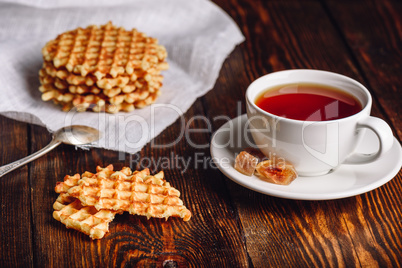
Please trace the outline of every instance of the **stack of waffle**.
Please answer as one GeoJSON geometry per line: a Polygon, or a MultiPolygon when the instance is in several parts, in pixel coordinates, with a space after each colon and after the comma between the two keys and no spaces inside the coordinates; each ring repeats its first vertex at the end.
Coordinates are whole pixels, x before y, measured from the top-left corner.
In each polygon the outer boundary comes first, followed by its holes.
{"type": "Polygon", "coordinates": [[[84,29],[80,28],[60,34],[56,39],[50,41],[43,47],[42,51],[44,62],[39,74],[41,84],[42,100],[47,101],[53,100],[57,104],[61,105],[65,112],[75,107],[79,111],[91,110],[96,112],[105,111],[111,113],[122,111],[128,112],[153,103],[159,94],[163,78],[160,72],[169,68],[166,61],[167,53],[165,48],[159,44],[157,39],[149,37],[134,29],[128,31],[123,28],[118,28],[110,23],[100,26],[89,26],[84,29]]]}
{"type": "Polygon", "coordinates": [[[163,171],[151,177],[148,169],[132,172],[130,168],[126,167],[119,171],[113,171],[113,166],[111,165],[105,168],[97,167],[97,174],[86,172],[80,177],[79,174],[72,176],[65,176],[64,181],[56,184],[55,191],[60,194],[53,206],[54,209],[53,216],[56,220],[60,221],[68,227],[78,230],[88,235],[93,239],[99,239],[103,237],[108,230],[108,224],[113,220],[115,215],[127,211],[131,214],[147,216],[148,217],[167,218],[171,216],[181,217],[184,221],[188,221],[191,217],[191,213],[183,204],[182,200],[179,198],[180,192],[165,181],[163,171]]]}

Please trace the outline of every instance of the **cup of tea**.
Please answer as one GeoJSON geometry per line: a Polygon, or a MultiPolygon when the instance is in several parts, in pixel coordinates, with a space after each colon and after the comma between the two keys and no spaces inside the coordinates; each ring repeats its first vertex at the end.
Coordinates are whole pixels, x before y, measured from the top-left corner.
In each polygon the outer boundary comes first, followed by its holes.
{"type": "Polygon", "coordinates": [[[343,164],[361,164],[370,163],[380,157],[392,147],[393,137],[391,129],[387,123],[381,119],[370,116],[372,98],[368,90],[360,83],[348,77],[327,71],[297,69],[275,72],[261,77],[250,84],[246,92],[246,103],[248,122],[248,127],[257,146],[267,157],[279,159],[293,164],[300,176],[315,176],[327,174],[343,164]],[[375,133],[379,141],[379,150],[370,154],[359,154],[354,151],[368,128],[375,133]]]}

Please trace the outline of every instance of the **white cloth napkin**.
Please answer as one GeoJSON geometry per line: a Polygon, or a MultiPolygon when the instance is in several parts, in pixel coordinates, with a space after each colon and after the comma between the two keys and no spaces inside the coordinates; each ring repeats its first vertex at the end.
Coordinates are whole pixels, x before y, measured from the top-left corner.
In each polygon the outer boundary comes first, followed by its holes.
{"type": "Polygon", "coordinates": [[[186,112],[196,99],[212,89],[223,62],[236,45],[242,42],[244,38],[239,29],[229,16],[213,3],[205,0],[140,0],[134,1],[124,0],[114,1],[106,0],[98,1],[94,0],[88,1],[81,0],[67,1],[38,0],[34,1],[25,0],[11,1],[0,0],[0,114],[14,119],[47,127],[52,132],[62,127],[73,124],[92,126],[102,131],[103,137],[92,146],[131,153],[135,153],[186,112]],[[101,25],[111,21],[116,25],[130,29],[134,28],[152,37],[159,38],[159,43],[167,47],[170,69],[163,72],[164,77],[162,93],[154,105],[128,113],[111,114],[87,112],[82,113],[73,111],[65,112],[51,102],[43,102],[39,90],[38,72],[42,64],[41,49],[47,41],[53,39],[60,33],[80,27],[85,27],[92,24],[101,25]]]}

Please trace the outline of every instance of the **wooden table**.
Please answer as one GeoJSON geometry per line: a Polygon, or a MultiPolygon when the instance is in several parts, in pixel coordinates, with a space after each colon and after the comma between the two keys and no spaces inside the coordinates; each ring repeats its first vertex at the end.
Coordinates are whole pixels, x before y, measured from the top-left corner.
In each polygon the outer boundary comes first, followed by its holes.
{"type": "MultiPolygon", "coordinates": [[[[276,198],[251,191],[231,181],[215,168],[208,166],[204,168],[195,162],[196,155],[210,159],[209,147],[195,148],[182,138],[174,147],[160,149],[147,145],[136,157],[169,157],[173,154],[192,161],[186,172],[172,168],[165,169],[166,178],[182,193],[183,201],[194,215],[188,223],[177,218],[148,220],[144,217],[126,214],[118,215],[110,225],[110,232],[101,240],[93,241],[83,234],[65,227],[52,218],[52,205],[57,196],[54,190],[55,183],[65,175],[93,171],[97,165],[113,164],[117,168],[135,165],[135,158],[127,154],[121,159],[119,152],[95,149],[89,151],[75,150],[73,146],[62,145],[47,155],[7,175],[0,179],[0,267],[144,267],[350,267],[354,266],[375,267],[397,267],[402,265],[402,172],[384,186],[359,196],[329,201],[301,201],[276,198]]],[[[402,70],[401,43],[402,33],[402,2],[390,0],[378,1],[298,0],[276,1],[217,0],[216,3],[234,19],[246,37],[246,41],[236,48],[225,62],[213,90],[197,100],[184,117],[189,129],[207,129],[205,121],[193,117],[197,115],[205,115],[212,124],[210,131],[191,132],[189,137],[194,143],[208,145],[212,135],[225,121],[213,119],[221,114],[233,118],[245,112],[244,93],[249,83],[260,76],[275,71],[294,68],[309,68],[327,70],[350,76],[368,87],[374,98],[372,114],[386,120],[392,127],[395,136],[401,141],[402,134],[401,106],[402,70]]],[[[16,121],[0,116],[0,165],[14,161],[40,149],[52,138],[45,128],[16,121]]],[[[175,140],[182,123],[178,120],[154,140],[160,144],[175,140]]]]}

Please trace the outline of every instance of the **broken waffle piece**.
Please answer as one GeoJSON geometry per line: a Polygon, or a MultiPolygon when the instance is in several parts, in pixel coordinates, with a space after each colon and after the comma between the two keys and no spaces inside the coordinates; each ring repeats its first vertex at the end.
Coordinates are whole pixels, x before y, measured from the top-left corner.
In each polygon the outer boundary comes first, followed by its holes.
{"type": "Polygon", "coordinates": [[[237,156],[235,160],[235,166],[234,166],[236,170],[245,175],[249,176],[253,175],[256,167],[258,163],[258,158],[257,158],[250,154],[244,151],[241,151],[237,156]]]}
{"type": "Polygon", "coordinates": [[[105,234],[109,231],[109,223],[113,220],[115,216],[118,212],[109,210],[98,210],[92,206],[83,206],[79,200],[65,193],[59,194],[59,196],[53,206],[54,210],[53,215],[54,218],[64,224],[67,228],[71,228],[82,232],[88,235],[93,239],[99,239],[103,238],[105,234]]]}
{"type": "Polygon", "coordinates": [[[125,167],[120,171],[91,174],[83,174],[78,182],[77,186],[72,187],[68,190],[68,194],[80,200],[82,205],[87,206],[93,206],[99,210],[106,209],[116,211],[128,211],[130,214],[146,216],[149,220],[150,217],[163,218],[167,219],[172,216],[181,217],[184,221],[188,221],[191,217],[191,212],[183,205],[183,201],[179,197],[181,193],[164,180],[164,175],[163,170],[155,175],[150,175],[148,169],[132,172],[130,168],[125,167]]]}
{"type": "Polygon", "coordinates": [[[119,171],[114,171],[113,164],[103,168],[98,166],[95,174],[87,171],[81,175],[77,174],[73,176],[66,175],[63,182],[56,183],[55,191],[60,194],[53,206],[54,210],[53,217],[62,223],[68,228],[73,228],[88,235],[93,239],[101,239],[109,230],[109,224],[118,212],[120,214],[128,210],[131,214],[143,215],[149,217],[167,218],[171,216],[179,216],[185,221],[189,220],[191,216],[191,212],[184,206],[182,200],[179,198],[180,192],[165,181],[163,171],[151,177],[149,169],[132,172],[130,168],[126,167],[119,171]]]}
{"type": "MultiPolygon", "coordinates": [[[[63,182],[58,182],[55,188],[55,192],[60,194],[53,205],[54,210],[53,214],[53,218],[64,224],[67,228],[71,228],[82,232],[88,235],[93,239],[101,239],[109,230],[109,224],[117,213],[122,213],[122,211],[98,210],[92,206],[83,206],[79,200],[69,195],[67,192],[71,187],[77,186],[81,177],[78,173],[73,176],[66,175],[63,182]]],[[[109,166],[103,169],[99,167],[99,173],[108,173],[113,172],[113,166],[109,166]]],[[[82,175],[88,176],[93,173],[86,172],[82,175]]]]}
{"type": "Polygon", "coordinates": [[[281,185],[289,185],[292,181],[296,179],[298,175],[296,171],[292,165],[282,162],[276,163],[275,159],[273,160],[269,160],[263,161],[258,164],[256,168],[256,175],[260,178],[269,182],[281,185]]]}
{"type": "Polygon", "coordinates": [[[61,193],[65,193],[72,187],[77,185],[79,178],[80,180],[80,175],[78,174],[76,174],[73,176],[66,175],[63,182],[58,182],[56,183],[55,192],[61,194],[61,193]]]}

